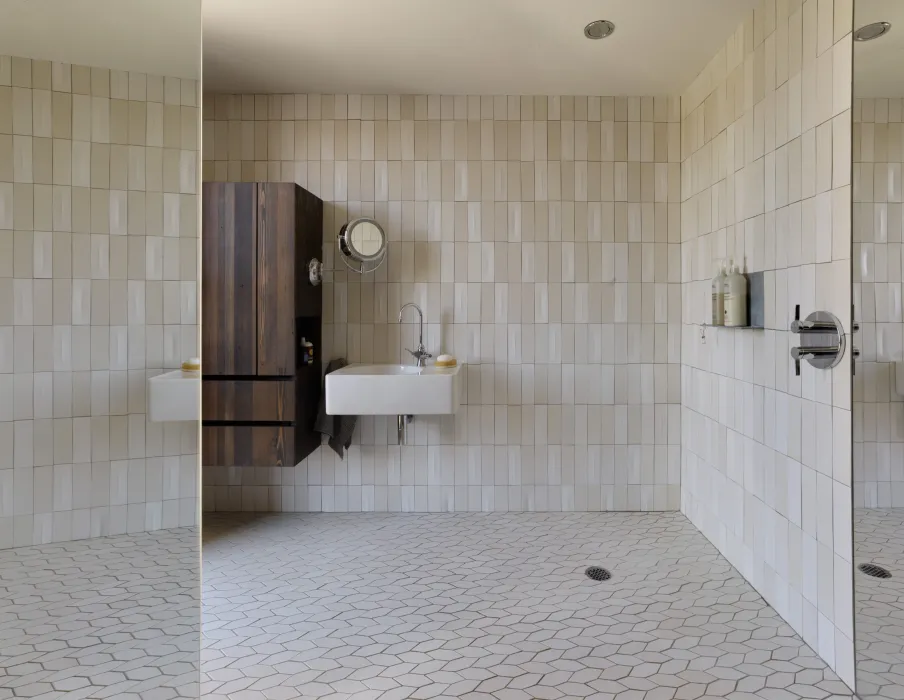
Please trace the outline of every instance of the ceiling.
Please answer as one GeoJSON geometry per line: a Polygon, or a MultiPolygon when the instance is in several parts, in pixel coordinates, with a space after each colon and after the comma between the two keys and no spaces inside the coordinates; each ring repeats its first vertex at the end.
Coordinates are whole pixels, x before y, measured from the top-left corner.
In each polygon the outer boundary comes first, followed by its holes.
{"type": "Polygon", "coordinates": [[[430,94],[677,94],[688,86],[755,4],[754,0],[257,0],[203,0],[205,88],[212,92],[430,94]],[[600,18],[615,22],[616,32],[603,41],[591,41],[583,37],[583,26],[600,18]]]}
{"type": "Polygon", "coordinates": [[[0,0],[0,54],[194,79],[200,78],[200,0],[0,0]]]}
{"type": "Polygon", "coordinates": [[[854,94],[858,97],[904,97],[904,0],[855,0],[855,26],[859,27],[877,21],[887,21],[892,23],[892,30],[884,36],[872,41],[854,43],[854,94]]]}

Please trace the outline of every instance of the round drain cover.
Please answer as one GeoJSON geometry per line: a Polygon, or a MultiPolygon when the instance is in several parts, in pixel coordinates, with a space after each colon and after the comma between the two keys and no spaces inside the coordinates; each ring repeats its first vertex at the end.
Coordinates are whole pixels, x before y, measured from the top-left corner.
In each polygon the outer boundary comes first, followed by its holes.
{"type": "Polygon", "coordinates": [[[611,579],[611,574],[607,569],[596,566],[590,566],[585,571],[585,575],[591,579],[597,581],[605,581],[611,579]]]}
{"type": "Polygon", "coordinates": [[[869,576],[884,579],[891,578],[891,573],[886,569],[880,566],[873,564],[862,564],[857,567],[861,572],[869,576]]]}

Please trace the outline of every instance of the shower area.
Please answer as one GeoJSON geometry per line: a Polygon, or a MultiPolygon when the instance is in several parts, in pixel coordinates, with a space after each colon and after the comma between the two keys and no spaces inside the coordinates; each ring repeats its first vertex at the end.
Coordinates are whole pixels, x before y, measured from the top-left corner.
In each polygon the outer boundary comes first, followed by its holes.
{"type": "MultiPolygon", "coordinates": [[[[235,430],[203,451],[204,609],[203,691],[211,698],[367,697],[604,698],[641,691],[659,699],[755,695],[761,699],[849,696],[855,683],[852,520],[852,359],[863,343],[853,330],[851,267],[852,2],[842,0],[692,3],[715,23],[687,76],[659,83],[632,73],[631,81],[576,84],[572,69],[546,81],[490,80],[501,49],[483,44],[479,31],[448,60],[456,67],[485,55],[481,71],[437,67],[428,84],[378,46],[348,74],[341,71],[354,50],[296,72],[242,37],[251,30],[280,47],[281,26],[306,31],[299,16],[213,17],[205,34],[203,164],[204,191],[283,187],[312,196],[322,206],[317,262],[320,325],[313,350],[318,370],[333,362],[420,370],[443,354],[457,358],[461,405],[447,415],[415,415],[402,432],[396,416],[358,410],[351,443],[336,450],[326,443],[269,462],[237,458],[239,438],[253,442],[254,429],[300,431],[246,401],[241,419],[205,399],[206,430],[235,430]],[[712,324],[713,267],[732,259],[745,278],[750,305],[734,328],[712,324]],[[342,238],[361,221],[375,222],[386,260],[367,271],[349,268],[342,238]]],[[[625,60],[640,26],[677,26],[694,12],[672,3],[622,4],[609,36],[576,5],[562,14],[578,28],[547,60],[625,60]],[[636,24],[655,5],[662,19],[636,24]]],[[[405,45],[417,36],[369,15],[381,31],[340,42],[347,47],[382,40],[405,45]]],[[[248,362],[260,385],[298,380],[306,369],[264,371],[248,362]]],[[[326,44],[312,34],[293,42],[327,53],[326,44]]],[[[249,379],[217,366],[219,384],[249,379]]],[[[406,3],[406,20],[429,21],[406,3]]],[[[324,10],[318,36],[334,31],[324,10]]],[[[439,45],[421,54],[426,62],[443,53],[439,45]]],[[[501,17],[473,19],[474,30],[501,17]]]]}

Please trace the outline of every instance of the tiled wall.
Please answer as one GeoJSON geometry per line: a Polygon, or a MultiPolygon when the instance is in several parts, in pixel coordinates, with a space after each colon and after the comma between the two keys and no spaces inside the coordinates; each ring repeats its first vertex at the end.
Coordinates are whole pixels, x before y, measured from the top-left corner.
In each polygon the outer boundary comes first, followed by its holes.
{"type": "Polygon", "coordinates": [[[679,505],[680,435],[680,112],[678,99],[643,97],[577,97],[338,95],[216,95],[205,100],[204,180],[293,180],[327,201],[323,245],[329,272],[324,291],[324,359],[342,356],[353,362],[411,362],[403,349],[417,342],[416,314],[396,323],[402,303],[417,302],[426,313],[426,344],[431,353],[450,352],[466,363],[464,404],[454,418],[416,417],[409,446],[397,445],[395,418],[362,418],[345,462],[325,447],[294,469],[204,468],[204,507],[225,510],[526,510],[677,509],[679,505]],[[388,263],[375,274],[363,277],[347,272],[334,258],[336,233],[346,220],[365,213],[381,220],[390,238],[388,263]]]}
{"type": "Polygon", "coordinates": [[[194,524],[196,519],[197,427],[190,423],[148,423],[145,417],[146,379],[197,353],[197,159],[199,124],[196,81],[0,56],[0,548],[194,524]]]}
{"type": "Polygon", "coordinates": [[[851,507],[851,357],[830,372],[803,365],[798,378],[788,351],[799,339],[788,331],[796,303],[804,314],[817,309],[833,311],[850,330],[851,316],[851,0],[767,0],[755,9],[682,97],[682,263],[684,326],[682,349],[682,510],[844,680],[853,686],[851,507]],[[701,324],[709,320],[713,262],[729,256],[745,257],[749,271],[765,271],[766,331],[706,329],[704,343],[701,324]]]}
{"type": "Polygon", "coordinates": [[[854,382],[854,507],[884,508],[904,506],[904,398],[896,392],[894,363],[904,362],[904,313],[902,309],[902,241],[904,237],[904,193],[902,189],[902,169],[904,165],[904,125],[902,119],[904,100],[896,99],[857,99],[854,103],[853,155],[854,161],[854,222],[853,267],[855,315],[862,328],[855,338],[861,353],[854,382]]]}

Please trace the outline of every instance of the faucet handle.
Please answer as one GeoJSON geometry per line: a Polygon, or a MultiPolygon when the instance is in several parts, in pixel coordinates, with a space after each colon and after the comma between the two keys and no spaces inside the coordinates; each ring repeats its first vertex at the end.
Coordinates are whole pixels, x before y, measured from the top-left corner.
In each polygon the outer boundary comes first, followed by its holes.
{"type": "Polygon", "coordinates": [[[405,350],[415,358],[420,359],[433,358],[432,354],[427,351],[422,345],[415,350],[407,349],[405,350]]]}

